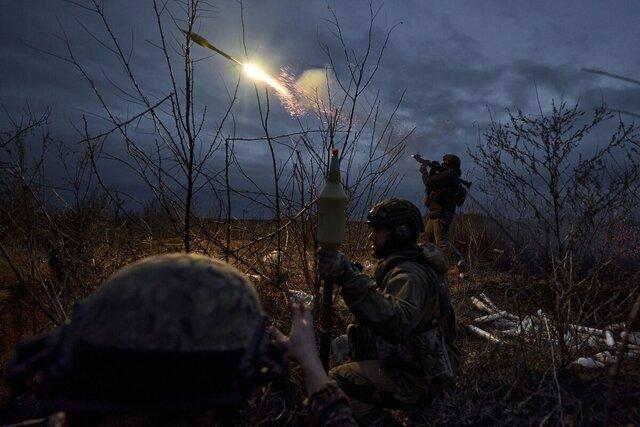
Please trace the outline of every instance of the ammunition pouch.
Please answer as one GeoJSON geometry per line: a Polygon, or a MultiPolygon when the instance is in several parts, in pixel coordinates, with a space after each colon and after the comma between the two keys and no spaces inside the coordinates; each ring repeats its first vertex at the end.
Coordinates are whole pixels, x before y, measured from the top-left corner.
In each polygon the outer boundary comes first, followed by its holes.
{"type": "Polygon", "coordinates": [[[455,202],[456,206],[460,207],[463,206],[467,196],[467,191],[462,184],[460,184],[456,193],[456,198],[455,202]]]}

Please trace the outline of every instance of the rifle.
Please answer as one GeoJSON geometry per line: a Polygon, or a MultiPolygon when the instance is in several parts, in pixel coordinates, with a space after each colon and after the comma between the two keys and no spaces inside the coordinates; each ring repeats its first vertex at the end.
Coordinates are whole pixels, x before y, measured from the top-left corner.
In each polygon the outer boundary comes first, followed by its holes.
{"type": "MultiPolygon", "coordinates": [[[[412,155],[412,158],[422,165],[426,165],[428,167],[435,169],[440,169],[442,166],[439,162],[435,161],[427,160],[421,157],[420,153],[415,153],[417,154],[412,155]]],[[[459,178],[460,183],[462,183],[466,188],[470,188],[472,184],[472,182],[461,178],[459,178]]]]}
{"type": "Polygon", "coordinates": [[[425,165],[431,168],[433,168],[437,169],[441,168],[441,164],[439,163],[440,162],[427,160],[421,157],[420,153],[417,153],[411,156],[416,160],[416,161],[422,165],[425,165]]]}

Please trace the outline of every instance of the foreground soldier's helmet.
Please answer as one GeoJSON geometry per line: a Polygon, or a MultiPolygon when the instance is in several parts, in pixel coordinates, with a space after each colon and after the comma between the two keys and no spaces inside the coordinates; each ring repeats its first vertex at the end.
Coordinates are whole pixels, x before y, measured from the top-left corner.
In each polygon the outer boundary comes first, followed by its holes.
{"type": "MultiPolygon", "coordinates": [[[[76,305],[71,322],[47,338],[40,346],[49,350],[40,353],[40,364],[45,366],[44,381],[52,396],[51,401],[56,409],[80,411],[184,410],[232,404],[241,401],[252,387],[252,382],[266,369],[259,364],[265,347],[265,317],[255,290],[246,277],[236,269],[220,261],[199,255],[171,254],[150,257],[127,266],[114,273],[96,293],[76,305]]],[[[13,372],[28,372],[30,361],[19,351],[13,366],[13,372]]]]}
{"type": "Polygon", "coordinates": [[[373,206],[367,216],[367,224],[373,227],[386,227],[392,231],[403,240],[414,242],[421,232],[424,226],[422,215],[419,209],[412,203],[406,200],[392,198],[380,202],[373,206]],[[402,231],[406,229],[408,233],[402,231]]]}
{"type": "Polygon", "coordinates": [[[443,163],[447,163],[457,168],[461,168],[461,162],[460,158],[456,155],[452,154],[445,154],[443,157],[443,163]]]}

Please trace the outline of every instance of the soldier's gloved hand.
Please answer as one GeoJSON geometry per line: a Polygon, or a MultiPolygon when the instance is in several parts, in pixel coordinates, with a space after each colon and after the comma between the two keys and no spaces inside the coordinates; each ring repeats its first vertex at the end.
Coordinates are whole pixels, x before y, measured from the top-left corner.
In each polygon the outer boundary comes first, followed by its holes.
{"type": "Polygon", "coordinates": [[[325,250],[319,249],[317,253],[318,263],[318,273],[321,279],[331,281],[338,285],[341,285],[347,281],[354,273],[352,265],[348,258],[342,252],[331,250],[325,250]]]}

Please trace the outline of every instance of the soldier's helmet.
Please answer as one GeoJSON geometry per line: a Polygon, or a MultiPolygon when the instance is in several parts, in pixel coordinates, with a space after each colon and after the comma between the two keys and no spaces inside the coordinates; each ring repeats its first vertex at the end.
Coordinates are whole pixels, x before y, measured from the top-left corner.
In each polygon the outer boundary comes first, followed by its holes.
{"type": "Polygon", "coordinates": [[[445,154],[442,159],[443,163],[446,163],[459,169],[461,166],[461,160],[457,155],[451,154],[445,154]]]}
{"type": "Polygon", "coordinates": [[[367,216],[367,224],[373,227],[385,227],[394,232],[399,239],[410,243],[414,243],[423,229],[424,225],[422,215],[419,209],[412,203],[406,200],[391,198],[380,202],[373,206],[367,216]],[[406,228],[408,233],[401,231],[406,228]]]}
{"type": "MultiPolygon", "coordinates": [[[[44,381],[51,395],[50,400],[55,409],[78,411],[183,410],[229,405],[242,401],[265,371],[264,356],[271,343],[265,336],[265,316],[254,288],[245,275],[226,263],[203,256],[190,254],[169,254],[150,257],[126,266],[112,275],[95,294],[77,304],[70,323],[48,337],[40,347],[49,349],[34,356],[44,367],[44,381]]],[[[18,349],[13,372],[27,372],[30,364],[18,349]]]]}

